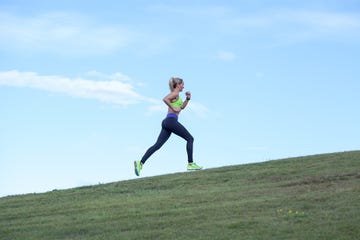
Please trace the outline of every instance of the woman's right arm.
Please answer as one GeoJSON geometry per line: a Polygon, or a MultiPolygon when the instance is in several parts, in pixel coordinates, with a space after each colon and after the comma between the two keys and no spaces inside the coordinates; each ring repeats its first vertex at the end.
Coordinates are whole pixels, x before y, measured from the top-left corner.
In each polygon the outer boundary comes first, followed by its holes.
{"type": "Polygon", "coordinates": [[[175,113],[179,113],[181,110],[181,108],[180,107],[176,107],[172,106],[171,101],[172,99],[176,98],[177,94],[172,92],[171,93],[164,97],[163,102],[164,100],[165,104],[169,107],[169,109],[175,113]]]}

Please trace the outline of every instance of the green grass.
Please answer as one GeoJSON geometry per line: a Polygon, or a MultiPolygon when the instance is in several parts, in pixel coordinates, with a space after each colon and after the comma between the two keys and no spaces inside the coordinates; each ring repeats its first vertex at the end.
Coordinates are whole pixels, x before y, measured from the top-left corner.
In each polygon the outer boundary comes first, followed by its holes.
{"type": "Polygon", "coordinates": [[[197,172],[174,174],[71,189],[38,194],[30,194],[0,198],[0,239],[16,240],[49,239],[223,239],[338,239],[360,239],[360,151],[317,155],[272,161],[262,163],[210,169],[197,172]]]}

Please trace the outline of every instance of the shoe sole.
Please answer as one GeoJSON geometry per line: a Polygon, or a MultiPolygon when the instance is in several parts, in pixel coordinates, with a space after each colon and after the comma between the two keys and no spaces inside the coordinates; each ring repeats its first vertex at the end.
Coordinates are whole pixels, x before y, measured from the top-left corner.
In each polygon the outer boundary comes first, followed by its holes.
{"type": "Polygon", "coordinates": [[[134,161],[135,173],[138,177],[139,175],[139,171],[138,173],[137,165],[136,161],[134,161]]]}
{"type": "Polygon", "coordinates": [[[198,168],[200,169],[186,169],[189,171],[195,171],[202,170],[202,168],[198,168]]]}

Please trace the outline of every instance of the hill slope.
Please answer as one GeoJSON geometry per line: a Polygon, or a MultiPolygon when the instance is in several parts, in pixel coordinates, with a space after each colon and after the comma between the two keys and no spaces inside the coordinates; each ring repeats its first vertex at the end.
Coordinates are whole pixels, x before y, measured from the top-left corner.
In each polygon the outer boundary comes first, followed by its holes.
{"type": "Polygon", "coordinates": [[[0,239],[47,239],[214,239],[360,239],[360,151],[318,155],[280,160],[256,164],[233,166],[188,173],[182,173],[120,182],[45,193],[0,198],[0,239]]]}

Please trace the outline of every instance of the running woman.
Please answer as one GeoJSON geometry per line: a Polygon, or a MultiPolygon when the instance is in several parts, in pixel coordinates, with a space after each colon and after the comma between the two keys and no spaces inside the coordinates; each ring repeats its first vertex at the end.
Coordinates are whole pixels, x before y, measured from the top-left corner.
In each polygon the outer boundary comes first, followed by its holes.
{"type": "Polygon", "coordinates": [[[162,122],[162,128],[157,140],[156,143],[147,150],[141,160],[142,161],[134,161],[135,170],[135,174],[139,176],[143,166],[148,158],[154,153],[161,148],[163,144],[167,141],[172,133],[173,133],[181,137],[187,141],[186,148],[188,160],[187,170],[199,170],[203,168],[193,162],[193,144],[194,138],[182,124],[178,122],[178,117],[180,113],[187,105],[191,98],[191,92],[186,92],[186,100],[184,101],[180,98],[179,93],[183,91],[184,87],[184,81],[180,78],[174,77],[169,80],[170,93],[162,99],[168,107],[168,112],[166,118],[162,122]]]}

